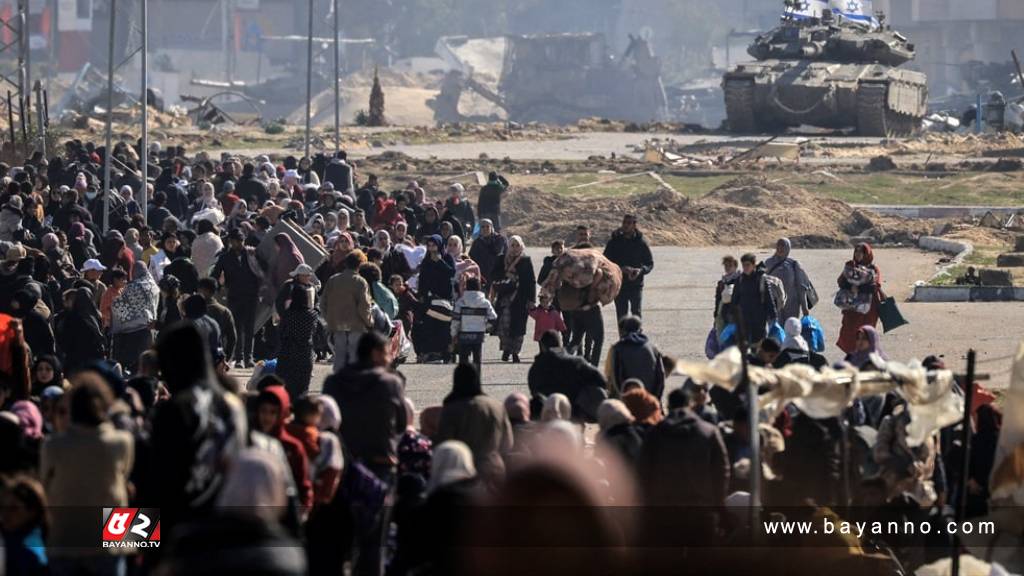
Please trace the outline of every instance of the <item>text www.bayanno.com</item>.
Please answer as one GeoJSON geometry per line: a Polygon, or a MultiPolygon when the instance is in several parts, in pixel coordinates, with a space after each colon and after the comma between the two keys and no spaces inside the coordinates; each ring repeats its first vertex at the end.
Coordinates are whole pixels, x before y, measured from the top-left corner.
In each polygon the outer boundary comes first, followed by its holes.
{"type": "Polygon", "coordinates": [[[853,535],[859,538],[866,536],[905,536],[938,534],[961,535],[995,535],[995,523],[990,521],[962,522],[949,521],[945,523],[915,522],[910,521],[868,522],[856,522],[836,521],[828,518],[824,518],[819,521],[762,521],[764,533],[771,535],[804,535],[825,534],[853,535]]]}

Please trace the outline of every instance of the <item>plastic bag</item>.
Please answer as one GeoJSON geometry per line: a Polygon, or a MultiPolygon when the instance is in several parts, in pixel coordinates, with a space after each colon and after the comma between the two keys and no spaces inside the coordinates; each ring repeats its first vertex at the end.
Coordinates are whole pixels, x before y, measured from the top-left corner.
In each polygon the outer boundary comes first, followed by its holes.
{"type": "Polygon", "coordinates": [[[785,332],[781,325],[777,322],[774,322],[769,328],[768,337],[772,338],[781,344],[785,339],[785,332]]]}
{"type": "Polygon", "coordinates": [[[707,336],[705,346],[705,355],[709,360],[714,358],[721,350],[721,349],[716,331],[714,327],[712,327],[707,336]]]}
{"type": "Polygon", "coordinates": [[[819,321],[812,316],[808,315],[801,318],[801,334],[808,344],[813,352],[823,353],[825,349],[825,338],[823,329],[819,321]]]}

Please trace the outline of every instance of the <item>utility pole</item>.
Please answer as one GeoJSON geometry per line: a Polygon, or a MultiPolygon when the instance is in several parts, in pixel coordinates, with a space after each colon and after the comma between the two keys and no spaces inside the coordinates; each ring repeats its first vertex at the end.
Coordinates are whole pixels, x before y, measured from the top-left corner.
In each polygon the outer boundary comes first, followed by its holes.
{"type": "Polygon", "coordinates": [[[116,0],[110,0],[109,35],[108,44],[107,115],[106,124],[105,157],[103,191],[103,234],[109,230],[109,215],[110,195],[112,152],[113,91],[113,80],[115,67],[114,58],[116,11],[116,0]]]}
{"type": "Polygon", "coordinates": [[[144,224],[147,220],[148,196],[148,72],[148,0],[140,0],[141,8],[141,23],[141,101],[142,105],[141,122],[140,155],[140,167],[142,174],[142,184],[140,192],[140,208],[144,224]]]}
{"type": "Polygon", "coordinates": [[[341,150],[340,143],[340,38],[339,15],[339,0],[333,0],[333,20],[334,42],[333,66],[334,70],[333,78],[334,86],[334,124],[335,154],[341,150]]]}
{"type": "Polygon", "coordinates": [[[309,0],[308,5],[307,71],[306,86],[306,113],[305,120],[304,153],[305,157],[310,158],[311,114],[312,86],[313,40],[314,10],[314,0],[309,0]]]}

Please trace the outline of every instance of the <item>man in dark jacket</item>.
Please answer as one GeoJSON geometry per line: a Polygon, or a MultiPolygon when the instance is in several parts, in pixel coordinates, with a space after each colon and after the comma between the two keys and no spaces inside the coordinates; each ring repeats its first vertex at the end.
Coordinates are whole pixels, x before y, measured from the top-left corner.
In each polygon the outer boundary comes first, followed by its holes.
{"type": "Polygon", "coordinates": [[[532,396],[542,395],[546,396],[556,393],[564,394],[572,404],[574,417],[595,417],[597,407],[603,399],[607,384],[601,372],[581,357],[566,353],[561,344],[561,335],[556,331],[552,330],[544,333],[540,341],[541,353],[536,356],[528,374],[528,386],[532,396]]]}
{"type": "Polygon", "coordinates": [[[615,300],[616,314],[619,319],[627,314],[642,317],[642,294],[645,276],[653,270],[654,263],[651,251],[642,234],[637,228],[636,216],[629,214],[624,216],[621,228],[615,231],[605,248],[604,255],[622,269],[623,282],[621,290],[615,300]]]}
{"type": "Polygon", "coordinates": [[[672,412],[646,435],[637,466],[643,496],[649,516],[643,524],[650,542],[666,542],[665,534],[672,534],[673,542],[683,542],[699,551],[700,547],[707,544],[717,531],[719,513],[724,504],[730,476],[730,466],[727,451],[718,428],[702,419],[686,407],[672,412]]]}
{"type": "Polygon", "coordinates": [[[234,318],[230,310],[222,304],[218,302],[215,296],[219,290],[219,282],[214,278],[209,277],[198,280],[197,294],[203,297],[207,306],[207,315],[217,323],[222,337],[221,341],[225,358],[229,360],[233,358],[237,337],[234,318]]]}
{"type": "Polygon", "coordinates": [[[765,270],[763,264],[758,265],[754,254],[748,253],[741,257],[742,273],[736,283],[732,300],[734,308],[733,318],[737,318],[736,311],[741,315],[747,341],[751,345],[757,344],[767,336],[767,323],[775,321],[775,308],[771,292],[765,284],[765,270]]]}
{"type": "Polygon", "coordinates": [[[211,272],[211,277],[220,280],[223,275],[223,284],[227,290],[228,307],[235,321],[236,339],[234,358],[242,367],[251,367],[255,326],[255,319],[258,302],[258,294],[261,281],[256,260],[254,249],[244,246],[242,233],[237,228],[228,233],[228,248],[221,252],[211,272]]]}
{"type": "Polygon", "coordinates": [[[509,183],[507,179],[495,172],[489,172],[488,181],[480,190],[477,205],[478,217],[482,219],[486,218],[492,221],[495,229],[500,232],[502,227],[501,222],[501,203],[509,187],[509,183]]]}
{"type": "Polygon", "coordinates": [[[265,184],[255,176],[255,167],[252,163],[247,163],[243,166],[242,173],[235,188],[235,192],[238,197],[246,202],[249,209],[258,211],[269,198],[269,192],[265,184]]]}
{"type": "Polygon", "coordinates": [[[617,397],[621,392],[620,387],[625,380],[632,378],[640,380],[648,392],[660,400],[663,396],[666,376],[662,354],[643,332],[641,318],[628,315],[619,320],[619,330],[620,340],[612,346],[609,353],[608,377],[611,394],[617,397]]]}
{"type": "Polygon", "coordinates": [[[185,318],[189,321],[197,328],[209,347],[211,358],[216,358],[223,348],[221,341],[221,333],[218,323],[207,314],[207,308],[205,299],[201,296],[194,294],[184,300],[183,307],[185,318]]]}
{"type": "Polygon", "coordinates": [[[324,180],[331,183],[336,191],[342,194],[352,196],[354,191],[353,174],[352,168],[347,162],[347,153],[344,151],[338,151],[335,156],[325,168],[324,180]]]}

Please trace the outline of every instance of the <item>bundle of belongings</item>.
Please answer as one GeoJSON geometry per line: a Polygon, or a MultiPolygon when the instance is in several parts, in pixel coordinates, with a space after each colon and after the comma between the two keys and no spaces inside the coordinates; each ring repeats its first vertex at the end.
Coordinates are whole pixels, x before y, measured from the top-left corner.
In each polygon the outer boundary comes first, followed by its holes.
{"type": "Polygon", "coordinates": [[[610,261],[597,249],[568,249],[554,261],[551,272],[542,286],[541,294],[556,297],[562,310],[567,311],[577,310],[586,305],[590,305],[600,302],[603,306],[612,303],[622,287],[622,273],[619,266],[610,261]]]}
{"type": "Polygon", "coordinates": [[[843,269],[843,277],[851,288],[840,289],[835,295],[834,304],[842,310],[852,310],[862,314],[869,313],[875,292],[871,287],[875,284],[874,270],[868,266],[848,264],[843,269]]]}

